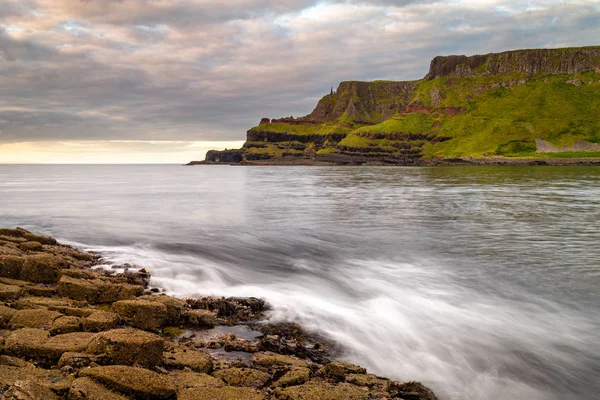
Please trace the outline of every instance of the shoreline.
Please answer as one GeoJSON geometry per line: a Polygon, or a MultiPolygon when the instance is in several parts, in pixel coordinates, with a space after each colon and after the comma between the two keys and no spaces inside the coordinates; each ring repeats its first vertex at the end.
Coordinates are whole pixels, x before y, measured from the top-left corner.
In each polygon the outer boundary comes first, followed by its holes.
{"type": "Polygon", "coordinates": [[[268,324],[264,319],[269,307],[262,299],[209,297],[182,299],[162,294],[160,288],[150,287],[150,274],[143,268],[120,264],[111,270],[93,268],[102,262],[101,256],[58,243],[55,239],[18,229],[0,229],[0,378],[0,398],[13,399],[33,398],[43,400],[115,399],[249,400],[386,399],[436,400],[434,392],[417,382],[399,382],[369,374],[364,368],[345,362],[333,361],[335,343],[330,343],[292,323],[268,324]]]}
{"type": "Polygon", "coordinates": [[[409,166],[416,167],[439,166],[600,166],[600,158],[587,158],[583,157],[573,158],[511,158],[503,157],[469,158],[427,159],[412,160],[409,162],[399,162],[396,160],[371,160],[360,157],[348,157],[331,159],[330,157],[326,157],[314,159],[306,159],[294,157],[277,159],[244,161],[238,163],[222,162],[198,161],[191,161],[183,166],[212,165],[249,166],[399,166],[404,167],[409,166]]]}

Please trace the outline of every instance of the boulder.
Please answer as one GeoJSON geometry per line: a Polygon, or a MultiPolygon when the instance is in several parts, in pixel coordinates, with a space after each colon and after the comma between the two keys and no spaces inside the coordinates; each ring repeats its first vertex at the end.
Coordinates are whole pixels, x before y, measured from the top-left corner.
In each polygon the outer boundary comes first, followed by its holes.
{"type": "Polygon", "coordinates": [[[117,365],[111,366],[104,366],[81,370],[79,376],[84,377],[88,377],[93,380],[124,394],[132,396],[136,399],[146,399],[150,400],[173,399],[176,395],[176,389],[171,379],[166,375],[161,374],[142,368],[117,365]]]}
{"type": "Polygon", "coordinates": [[[53,335],[61,334],[70,333],[81,331],[82,326],[81,322],[81,318],[73,316],[61,316],[53,321],[52,325],[50,327],[50,333],[53,335]]]}
{"type": "Polygon", "coordinates": [[[128,328],[124,329],[119,329],[103,332],[96,334],[90,343],[87,351],[93,354],[103,355],[110,364],[127,365],[138,365],[150,368],[161,364],[163,356],[164,344],[164,339],[157,335],[139,330],[128,328]]]}
{"type": "Polygon", "coordinates": [[[120,395],[111,391],[102,385],[95,382],[89,378],[85,377],[76,379],[72,384],[69,390],[68,396],[68,400],[128,400],[128,398],[120,395]]]}
{"type": "Polygon", "coordinates": [[[67,267],[66,263],[62,258],[48,254],[37,254],[27,256],[23,265],[19,279],[31,282],[40,283],[55,283],[59,281],[61,274],[60,270],[67,267]]]}
{"type": "Polygon", "coordinates": [[[30,241],[19,244],[19,248],[23,251],[27,252],[29,251],[36,252],[43,251],[43,245],[40,243],[36,241],[30,241]]]}
{"type": "Polygon", "coordinates": [[[178,400],[263,400],[266,398],[259,391],[249,388],[227,387],[221,388],[196,388],[186,389],[178,393],[178,400]]]}
{"type": "Polygon", "coordinates": [[[366,390],[344,383],[334,385],[324,382],[309,382],[302,385],[275,389],[274,394],[277,399],[286,400],[365,400],[369,398],[369,394],[366,390]]]}
{"type": "Polygon", "coordinates": [[[21,297],[24,291],[21,287],[13,285],[8,285],[0,283],[0,301],[5,301],[19,299],[17,298],[21,297]]]}
{"type": "Polygon", "coordinates": [[[371,374],[349,374],[345,376],[345,381],[354,385],[358,386],[367,387],[371,389],[377,390],[381,392],[386,392],[390,389],[391,381],[388,379],[380,378],[375,375],[371,374]]]}
{"type": "Polygon", "coordinates": [[[45,309],[26,309],[17,311],[11,319],[8,325],[17,328],[24,328],[22,327],[30,328],[49,329],[53,322],[63,315],[58,312],[45,309]]]}
{"type": "Polygon", "coordinates": [[[201,327],[206,328],[212,327],[216,324],[217,314],[212,311],[201,309],[194,309],[196,310],[191,310],[186,313],[186,317],[187,323],[193,326],[201,327]]]}
{"type": "Polygon", "coordinates": [[[293,368],[289,371],[284,374],[274,385],[280,387],[285,387],[299,385],[308,382],[310,379],[311,373],[310,369],[302,367],[297,368],[293,368]]]}
{"type": "Polygon", "coordinates": [[[310,365],[307,361],[296,358],[296,357],[278,354],[270,352],[266,352],[262,353],[255,353],[253,357],[253,363],[256,365],[266,367],[268,368],[281,366],[288,367],[307,367],[310,365]]]}
{"type": "Polygon", "coordinates": [[[229,368],[214,372],[212,376],[222,379],[228,386],[251,387],[258,389],[261,388],[271,379],[271,375],[255,369],[247,368],[229,368]]]}
{"type": "Polygon", "coordinates": [[[153,302],[160,303],[166,306],[167,310],[167,319],[164,323],[171,325],[179,325],[180,321],[186,305],[184,301],[170,296],[162,295],[148,295],[137,298],[141,300],[153,302]]]}
{"type": "Polygon", "coordinates": [[[78,369],[90,366],[93,363],[98,363],[98,356],[86,353],[72,352],[64,352],[58,362],[58,366],[61,367],[69,366],[75,369],[78,369]]]}
{"type": "Polygon", "coordinates": [[[4,394],[4,397],[8,399],[23,400],[59,400],[59,397],[55,395],[53,391],[31,380],[27,379],[16,382],[8,388],[4,394]]]}
{"type": "Polygon", "coordinates": [[[119,322],[119,316],[112,312],[108,312],[99,310],[94,312],[82,320],[83,331],[95,332],[99,332],[114,329],[118,326],[119,322]]]}
{"type": "Polygon", "coordinates": [[[212,369],[212,358],[206,353],[199,351],[186,348],[182,346],[176,346],[170,351],[164,353],[164,364],[169,367],[177,369],[189,368],[190,369],[197,372],[210,373],[212,369]]]}
{"type": "Polygon", "coordinates": [[[221,380],[204,373],[197,373],[192,371],[180,370],[174,370],[176,371],[171,371],[169,375],[172,379],[179,393],[182,390],[189,388],[204,387],[223,387],[224,383],[221,380]]]}
{"type": "Polygon", "coordinates": [[[5,345],[5,352],[10,355],[36,360],[42,362],[48,361],[54,363],[58,361],[64,352],[78,352],[86,350],[94,334],[88,333],[71,333],[50,337],[48,332],[42,329],[24,328],[13,332],[7,337],[5,345]]]}
{"type": "Polygon", "coordinates": [[[12,255],[5,255],[0,257],[0,276],[3,277],[17,279],[20,277],[22,268],[25,261],[23,257],[12,255]]]}
{"type": "Polygon", "coordinates": [[[349,374],[365,374],[367,369],[345,362],[331,362],[323,367],[321,370],[321,373],[328,378],[344,380],[345,376],[349,374]]]}
{"type": "Polygon", "coordinates": [[[17,311],[17,310],[7,307],[0,305],[0,328],[3,328],[8,325],[9,322],[17,311]]]}
{"type": "Polygon", "coordinates": [[[144,287],[135,285],[114,283],[100,279],[80,279],[67,276],[63,276],[58,283],[58,293],[62,296],[81,301],[86,301],[91,304],[111,303],[121,300],[132,299],[144,293],[144,287]]]}
{"type": "Polygon", "coordinates": [[[169,312],[167,306],[161,302],[142,300],[125,300],[116,302],[112,306],[112,310],[116,313],[126,322],[139,329],[156,331],[169,320],[169,312]]]}

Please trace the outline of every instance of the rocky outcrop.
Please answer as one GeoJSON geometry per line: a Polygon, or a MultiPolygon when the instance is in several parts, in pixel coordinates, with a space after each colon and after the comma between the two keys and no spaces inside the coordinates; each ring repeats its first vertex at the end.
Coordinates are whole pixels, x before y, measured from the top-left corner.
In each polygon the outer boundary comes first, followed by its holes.
{"type": "Polygon", "coordinates": [[[542,74],[573,74],[596,70],[600,72],[600,47],[585,47],[579,48],[545,49],[507,51],[508,52],[469,56],[459,55],[435,57],[431,63],[429,72],[424,79],[432,79],[451,76],[461,77],[521,74],[528,75],[542,74]]]}
{"type": "Polygon", "coordinates": [[[295,324],[266,324],[260,321],[268,307],[263,300],[255,298],[226,298],[206,297],[183,300],[164,295],[155,295],[148,288],[149,275],[144,269],[120,274],[90,268],[98,261],[96,257],[40,236],[45,244],[23,248],[20,244],[31,242],[34,235],[22,229],[12,230],[0,230],[0,340],[0,399],[27,400],[109,400],[146,399],[231,400],[336,399],[340,398],[380,399],[403,398],[419,400],[435,400],[431,391],[416,383],[402,384],[392,380],[367,374],[365,369],[348,363],[332,362],[328,359],[327,343],[312,337],[295,324]],[[34,273],[22,275],[22,268],[28,264],[35,266],[34,273]],[[253,334],[236,336],[235,330],[245,329],[253,334]],[[14,276],[31,278],[31,281],[15,280],[14,276]],[[223,325],[218,332],[211,328],[219,324],[223,325]]]}

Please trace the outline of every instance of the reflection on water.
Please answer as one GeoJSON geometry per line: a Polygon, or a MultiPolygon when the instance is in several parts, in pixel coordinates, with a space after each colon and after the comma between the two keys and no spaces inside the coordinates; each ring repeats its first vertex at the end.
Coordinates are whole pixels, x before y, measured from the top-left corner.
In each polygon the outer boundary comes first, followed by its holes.
{"type": "Polygon", "coordinates": [[[421,380],[435,389],[441,399],[594,399],[600,391],[600,275],[600,168],[572,167],[333,168],[293,167],[65,166],[0,166],[0,226],[23,226],[102,253],[111,261],[137,263],[150,269],[155,283],[178,295],[210,294],[265,297],[273,304],[272,320],[294,320],[339,342],[345,349],[344,357],[380,374],[403,380],[421,380]]]}

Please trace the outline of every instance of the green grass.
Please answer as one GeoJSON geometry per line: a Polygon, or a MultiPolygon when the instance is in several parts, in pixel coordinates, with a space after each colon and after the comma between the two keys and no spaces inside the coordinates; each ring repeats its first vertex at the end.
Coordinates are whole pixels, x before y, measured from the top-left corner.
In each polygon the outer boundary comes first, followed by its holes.
{"type": "Polygon", "coordinates": [[[344,127],[337,124],[302,125],[278,123],[261,125],[251,128],[250,131],[270,132],[279,133],[284,133],[298,135],[323,135],[339,133],[347,133],[351,131],[351,128],[344,127]]]}

